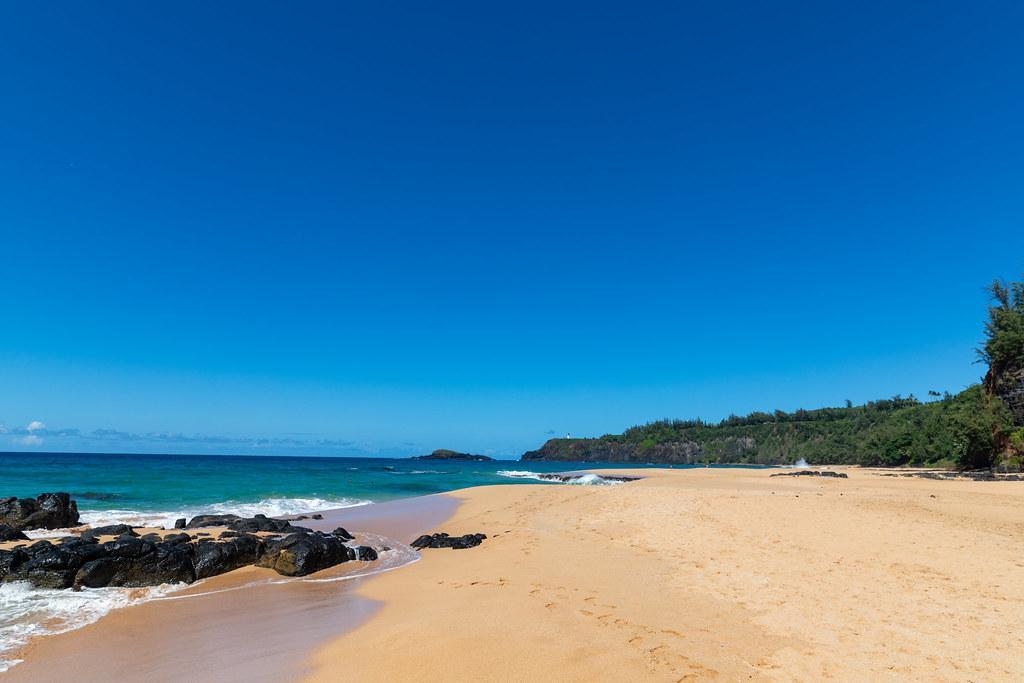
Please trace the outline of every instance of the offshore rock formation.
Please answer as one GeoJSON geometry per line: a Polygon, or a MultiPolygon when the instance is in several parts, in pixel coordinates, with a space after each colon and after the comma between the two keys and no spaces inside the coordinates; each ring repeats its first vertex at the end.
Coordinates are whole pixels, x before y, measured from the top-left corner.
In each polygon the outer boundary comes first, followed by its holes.
{"type": "Polygon", "coordinates": [[[471,461],[491,461],[494,459],[487,456],[476,454],[463,453],[445,449],[436,449],[430,455],[416,456],[410,459],[417,460],[448,460],[471,461]]]}
{"type": "Polygon", "coordinates": [[[79,514],[76,503],[70,499],[69,493],[43,493],[35,499],[25,498],[19,499],[15,497],[0,498],[0,523],[20,530],[33,529],[56,529],[76,526],[79,522],[79,514]]]}

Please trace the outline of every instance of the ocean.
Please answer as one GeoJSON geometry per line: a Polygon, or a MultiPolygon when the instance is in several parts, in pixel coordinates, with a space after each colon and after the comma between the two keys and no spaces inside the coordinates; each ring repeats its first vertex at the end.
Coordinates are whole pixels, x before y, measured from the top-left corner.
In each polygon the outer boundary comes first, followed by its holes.
{"type": "MultiPolygon", "coordinates": [[[[584,469],[597,470],[623,465],[555,462],[471,461],[314,457],[82,454],[34,453],[0,453],[0,496],[34,497],[43,492],[66,491],[78,502],[82,523],[94,525],[125,523],[137,526],[172,526],[175,519],[210,513],[280,516],[413,497],[480,485],[542,483],[566,485],[544,479],[546,474],[584,469]]],[[[24,583],[0,584],[0,673],[18,662],[15,653],[32,638],[73,629],[95,621],[113,609],[165,596],[176,588],[168,586],[140,589],[102,588],[77,591],[33,589],[24,583]]],[[[615,484],[594,474],[575,477],[569,485],[615,484]]],[[[66,533],[42,531],[28,534],[35,538],[62,536],[66,533]]]]}
{"type": "Polygon", "coordinates": [[[151,455],[22,453],[0,453],[0,496],[34,497],[42,492],[67,491],[77,501],[83,522],[94,525],[115,523],[173,525],[174,519],[208,513],[262,514],[279,516],[430,494],[479,485],[538,482],[537,475],[585,468],[596,469],[613,465],[506,461],[425,461],[408,459],[266,456],[151,455]]]}

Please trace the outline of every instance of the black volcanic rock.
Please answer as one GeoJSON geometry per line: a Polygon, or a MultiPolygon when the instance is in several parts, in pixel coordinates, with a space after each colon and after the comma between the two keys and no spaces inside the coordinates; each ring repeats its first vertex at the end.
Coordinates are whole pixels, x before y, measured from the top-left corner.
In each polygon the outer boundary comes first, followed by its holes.
{"type": "Polygon", "coordinates": [[[186,528],[187,520],[184,518],[178,518],[174,523],[174,529],[182,529],[186,528]]]}
{"type": "Polygon", "coordinates": [[[11,526],[4,524],[0,524],[0,542],[4,542],[18,540],[28,540],[27,536],[19,530],[11,526]]]}
{"type": "MultiPolygon", "coordinates": [[[[204,532],[159,534],[151,532],[141,537],[128,525],[114,525],[88,530],[79,537],[68,537],[57,543],[41,540],[0,551],[0,582],[26,581],[39,588],[102,587],[106,586],[137,587],[173,583],[188,583],[250,565],[269,567],[286,576],[304,576],[351,560],[372,561],[378,558],[377,550],[367,546],[349,547],[346,543],[354,538],[341,526],[330,534],[313,531],[261,516],[246,519],[233,515],[218,515],[192,519],[193,525],[228,525],[234,528],[218,538],[194,539],[204,532]],[[116,534],[115,539],[102,543],[97,542],[100,537],[116,534]],[[247,528],[265,535],[247,533],[247,528]]],[[[28,540],[17,529],[2,527],[11,540],[28,540]]]]}
{"type": "Polygon", "coordinates": [[[254,535],[237,535],[228,540],[219,541],[203,540],[196,544],[194,550],[194,562],[195,578],[200,579],[220,574],[244,566],[256,563],[263,552],[265,546],[263,541],[254,535]]]}
{"type": "Polygon", "coordinates": [[[110,525],[92,528],[82,533],[81,538],[86,541],[93,541],[102,536],[119,536],[123,535],[138,536],[131,526],[123,524],[110,525]]]}
{"type": "Polygon", "coordinates": [[[470,461],[491,461],[494,459],[487,456],[475,454],[462,453],[446,449],[438,449],[427,455],[413,457],[414,460],[447,460],[470,461]]]}
{"type": "Polygon", "coordinates": [[[244,518],[231,514],[221,515],[198,515],[188,522],[185,528],[190,529],[223,526],[233,531],[249,533],[262,532],[287,533],[297,531],[311,531],[305,527],[295,526],[288,521],[269,518],[262,514],[258,514],[250,518],[244,518]]]}
{"type": "Polygon", "coordinates": [[[348,547],[342,539],[336,536],[318,533],[293,533],[280,540],[267,541],[265,553],[256,565],[272,568],[280,574],[287,576],[304,576],[356,558],[354,549],[348,547]]]}
{"type": "Polygon", "coordinates": [[[488,537],[484,534],[480,533],[463,535],[458,537],[452,537],[447,534],[442,532],[431,535],[423,535],[414,540],[410,545],[414,548],[420,549],[429,548],[439,548],[466,549],[478,546],[488,537]]]}
{"type": "Polygon", "coordinates": [[[43,493],[35,499],[10,497],[0,499],[0,524],[4,524],[20,530],[41,528],[48,529],[56,529],[76,526],[79,522],[79,513],[76,504],[67,493],[43,493]]]}
{"type": "Polygon", "coordinates": [[[199,515],[193,518],[186,524],[185,528],[190,529],[206,527],[223,526],[227,526],[231,522],[243,519],[237,515],[231,514],[211,514],[209,515],[199,515]]]}
{"type": "Polygon", "coordinates": [[[286,533],[298,531],[311,531],[305,527],[293,526],[289,521],[268,518],[264,515],[258,514],[252,518],[240,519],[228,522],[226,526],[233,531],[252,533],[257,532],[267,532],[286,533]]]}

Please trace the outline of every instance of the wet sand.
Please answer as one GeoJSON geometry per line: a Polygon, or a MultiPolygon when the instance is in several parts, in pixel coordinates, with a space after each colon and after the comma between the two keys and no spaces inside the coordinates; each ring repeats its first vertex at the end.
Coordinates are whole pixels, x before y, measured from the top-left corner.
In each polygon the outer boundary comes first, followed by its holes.
{"type": "MultiPolygon", "coordinates": [[[[158,600],[114,611],[95,623],[72,632],[41,638],[18,654],[25,661],[0,676],[5,682],[71,680],[82,682],[144,680],[154,683],[168,681],[287,681],[302,677],[311,648],[360,624],[378,608],[378,602],[358,595],[356,589],[365,578],[331,582],[323,580],[367,571],[366,563],[348,563],[302,580],[289,580],[268,569],[249,567],[215,577],[158,600]]],[[[297,524],[329,531],[341,525],[355,532],[370,532],[405,542],[448,519],[459,503],[453,498],[438,495],[322,512],[324,520],[302,520],[297,524]]]]}

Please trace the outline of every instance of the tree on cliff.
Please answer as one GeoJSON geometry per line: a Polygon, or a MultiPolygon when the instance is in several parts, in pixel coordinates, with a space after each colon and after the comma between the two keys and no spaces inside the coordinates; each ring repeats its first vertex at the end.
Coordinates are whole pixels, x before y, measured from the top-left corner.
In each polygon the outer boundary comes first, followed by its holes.
{"type": "Polygon", "coordinates": [[[989,318],[985,325],[985,341],[983,346],[978,352],[980,359],[989,365],[989,371],[986,377],[986,388],[995,389],[991,383],[1006,375],[1024,367],[1024,281],[1005,283],[996,280],[989,287],[993,301],[988,310],[989,318]]]}
{"type": "Polygon", "coordinates": [[[979,358],[989,366],[983,384],[987,396],[999,401],[1003,419],[994,421],[992,430],[995,450],[1016,461],[1019,466],[1024,458],[1024,281],[1004,283],[996,280],[989,287],[992,300],[985,325],[985,342],[978,352],[979,358]]]}

